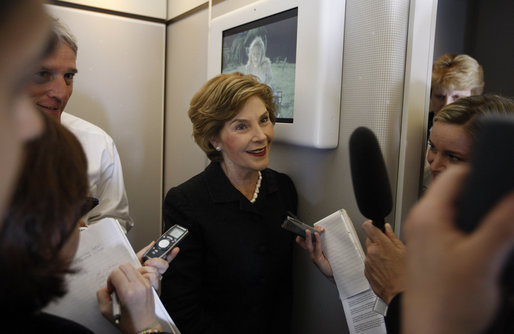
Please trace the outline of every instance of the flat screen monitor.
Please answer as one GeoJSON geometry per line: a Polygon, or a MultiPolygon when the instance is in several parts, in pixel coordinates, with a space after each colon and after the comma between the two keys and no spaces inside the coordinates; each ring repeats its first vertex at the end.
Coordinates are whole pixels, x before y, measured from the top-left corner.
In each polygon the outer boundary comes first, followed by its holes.
{"type": "Polygon", "coordinates": [[[292,123],[294,116],[294,103],[296,60],[297,25],[298,7],[279,13],[248,23],[223,31],[222,42],[222,56],[221,73],[238,72],[255,75],[259,80],[272,88],[277,106],[277,122],[292,123]]]}
{"type": "Polygon", "coordinates": [[[279,142],[325,149],[337,147],[338,143],[344,30],[345,8],[346,0],[260,0],[212,19],[210,23],[208,65],[208,79],[221,73],[240,72],[254,75],[272,88],[278,109],[277,121],[274,139],[279,142]]]}

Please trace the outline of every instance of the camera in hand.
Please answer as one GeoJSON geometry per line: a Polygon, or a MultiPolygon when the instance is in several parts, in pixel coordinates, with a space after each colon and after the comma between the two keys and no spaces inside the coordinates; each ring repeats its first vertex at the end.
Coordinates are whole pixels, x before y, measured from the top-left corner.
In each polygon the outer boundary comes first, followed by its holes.
{"type": "Polygon", "coordinates": [[[143,256],[143,260],[145,261],[151,258],[161,258],[165,259],[169,252],[187,235],[188,231],[187,229],[179,225],[174,225],[169,229],[167,230],[143,256]]]}

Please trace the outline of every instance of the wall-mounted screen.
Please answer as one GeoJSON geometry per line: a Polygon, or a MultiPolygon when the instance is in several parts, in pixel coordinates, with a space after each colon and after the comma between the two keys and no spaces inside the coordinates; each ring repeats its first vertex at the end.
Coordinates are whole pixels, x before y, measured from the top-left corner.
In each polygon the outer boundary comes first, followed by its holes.
{"type": "Polygon", "coordinates": [[[208,71],[209,78],[221,73],[240,72],[254,75],[272,88],[278,108],[277,123],[275,127],[275,140],[287,143],[318,148],[335,148],[338,144],[344,26],[345,0],[261,0],[213,19],[210,25],[208,71]]]}
{"type": "Polygon", "coordinates": [[[222,46],[222,60],[221,73],[239,72],[254,75],[272,88],[278,108],[277,117],[277,122],[292,123],[294,116],[294,99],[296,64],[297,21],[298,7],[223,31],[222,46]]]}

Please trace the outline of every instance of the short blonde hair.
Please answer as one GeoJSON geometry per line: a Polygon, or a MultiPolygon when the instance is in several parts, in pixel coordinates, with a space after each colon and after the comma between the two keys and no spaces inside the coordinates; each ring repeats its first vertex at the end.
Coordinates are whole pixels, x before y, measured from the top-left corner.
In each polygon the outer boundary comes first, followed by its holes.
{"type": "Polygon", "coordinates": [[[508,98],[496,95],[477,95],[473,96],[461,98],[454,102],[443,107],[434,118],[434,124],[437,122],[443,122],[452,124],[463,125],[465,130],[473,140],[476,138],[477,128],[477,123],[475,120],[478,116],[494,114],[514,114],[514,101],[508,98]]]}
{"type": "Polygon", "coordinates": [[[473,58],[464,54],[457,55],[453,54],[444,54],[436,60],[433,64],[431,85],[433,90],[434,87],[442,87],[455,90],[470,90],[472,95],[478,95],[482,94],[484,86],[483,71],[482,66],[473,58]]]}
{"type": "Polygon", "coordinates": [[[271,88],[267,85],[262,83],[253,75],[245,75],[238,72],[227,74],[221,74],[211,79],[206,83],[202,87],[192,98],[188,112],[190,118],[193,126],[193,136],[195,141],[206,154],[209,159],[213,161],[222,161],[222,154],[216,150],[211,143],[212,140],[217,138],[225,123],[237,115],[251,97],[256,96],[262,100],[269,114],[270,121],[275,125],[276,117],[276,106],[271,88]]]}

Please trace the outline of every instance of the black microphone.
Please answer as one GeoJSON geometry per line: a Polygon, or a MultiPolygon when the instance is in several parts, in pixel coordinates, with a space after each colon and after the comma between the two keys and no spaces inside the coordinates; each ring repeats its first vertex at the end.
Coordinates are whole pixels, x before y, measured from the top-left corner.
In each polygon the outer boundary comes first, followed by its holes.
{"type": "Polygon", "coordinates": [[[374,225],[385,232],[385,217],[392,211],[392,194],[385,164],[377,138],[371,130],[365,127],[358,127],[352,134],[350,138],[349,145],[350,160],[353,188],[359,210],[365,217],[372,220],[374,225]]]}
{"type": "MultiPolygon", "coordinates": [[[[514,190],[514,178],[512,174],[514,169],[514,117],[495,115],[482,116],[477,123],[477,133],[470,162],[471,169],[456,204],[457,208],[456,220],[457,226],[463,231],[470,233],[476,228],[485,216],[497,203],[503,197],[514,190]]],[[[503,271],[502,282],[510,287],[510,299],[514,293],[514,251],[512,251],[503,271]]]]}
{"type": "Polygon", "coordinates": [[[514,117],[491,116],[483,116],[477,123],[477,134],[470,161],[471,165],[470,174],[465,183],[458,202],[457,224],[463,231],[470,232],[476,227],[485,215],[496,203],[501,198],[514,189],[514,178],[512,174],[514,170],[514,117]]]}

